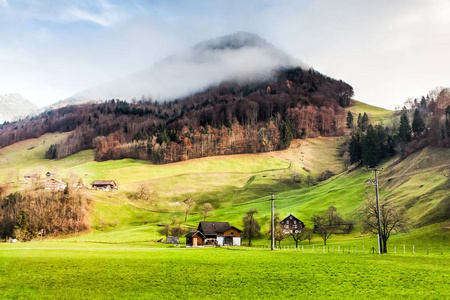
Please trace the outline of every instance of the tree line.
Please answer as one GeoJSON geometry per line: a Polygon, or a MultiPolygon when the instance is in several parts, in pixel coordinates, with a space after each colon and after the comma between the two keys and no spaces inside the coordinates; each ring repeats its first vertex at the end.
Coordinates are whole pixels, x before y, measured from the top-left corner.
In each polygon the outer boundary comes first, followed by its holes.
{"type": "Polygon", "coordinates": [[[269,81],[225,82],[185,98],[161,103],[144,97],[138,101],[127,102],[114,99],[103,103],[95,103],[69,106],[45,112],[38,116],[11,123],[0,124],[0,148],[25,139],[34,138],[49,132],[71,132],[65,140],[49,146],[46,157],[52,159],[59,159],[85,149],[94,149],[96,161],[128,157],[150,160],[156,163],[164,163],[212,155],[261,152],[283,149],[289,146],[293,138],[342,135],[345,124],[345,112],[342,108],[349,105],[353,90],[347,83],[329,78],[312,69],[293,68],[280,70],[269,81]]]}
{"type": "Polygon", "coordinates": [[[399,122],[390,127],[386,127],[380,124],[372,125],[367,114],[359,114],[356,122],[352,113],[348,111],[346,121],[346,126],[352,130],[351,136],[344,147],[343,155],[348,164],[362,164],[368,166],[373,166],[378,164],[382,159],[387,158],[399,153],[404,157],[411,153],[428,145],[450,147],[450,93],[449,89],[439,89],[431,92],[426,96],[416,99],[407,101],[401,111],[397,113],[399,116],[399,122]]]}

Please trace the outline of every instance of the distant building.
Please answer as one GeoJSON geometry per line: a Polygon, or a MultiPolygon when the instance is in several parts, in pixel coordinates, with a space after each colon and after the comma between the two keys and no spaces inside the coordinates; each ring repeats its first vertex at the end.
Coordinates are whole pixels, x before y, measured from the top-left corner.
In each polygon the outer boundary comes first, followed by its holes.
{"type": "Polygon", "coordinates": [[[97,181],[93,181],[91,187],[93,189],[109,191],[115,189],[117,190],[118,188],[115,182],[116,181],[110,180],[95,180],[97,181]]]}
{"type": "Polygon", "coordinates": [[[305,226],[303,222],[291,214],[290,215],[281,221],[280,224],[283,231],[283,233],[287,234],[291,232],[299,233],[305,226]]]}
{"type": "Polygon", "coordinates": [[[25,174],[24,176],[24,180],[27,181],[39,181],[40,179],[40,175],[36,174],[32,174],[28,173],[30,174],[25,174]]]}
{"type": "Polygon", "coordinates": [[[48,190],[58,191],[62,191],[66,188],[67,184],[60,180],[53,178],[49,178],[51,179],[47,179],[45,183],[45,189],[48,190]]]}
{"type": "Polygon", "coordinates": [[[56,173],[48,172],[47,171],[46,176],[47,178],[51,178],[57,176],[57,174],[56,173]]]}
{"type": "Polygon", "coordinates": [[[232,226],[227,222],[200,222],[198,226],[197,230],[189,232],[186,236],[186,246],[196,247],[197,246],[208,245],[231,246],[241,246],[241,235],[242,231],[236,227],[232,226]]]}

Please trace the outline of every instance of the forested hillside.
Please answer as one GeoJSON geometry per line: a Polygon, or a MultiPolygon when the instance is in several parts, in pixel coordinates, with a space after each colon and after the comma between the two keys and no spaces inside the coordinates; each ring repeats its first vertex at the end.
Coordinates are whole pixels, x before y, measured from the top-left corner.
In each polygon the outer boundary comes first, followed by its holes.
{"type": "Polygon", "coordinates": [[[103,103],[87,104],[66,107],[46,112],[34,118],[29,118],[13,123],[6,123],[0,126],[0,148],[25,139],[34,138],[46,133],[73,131],[64,141],[50,146],[47,152],[47,158],[63,158],[84,149],[94,148],[96,160],[131,158],[150,160],[155,163],[166,163],[214,155],[263,152],[287,148],[293,138],[342,135],[345,127],[345,112],[343,108],[349,105],[353,91],[352,87],[344,82],[332,79],[311,69],[307,71],[297,68],[278,70],[268,81],[226,82],[186,98],[162,103],[155,100],[145,98],[130,103],[118,100],[111,100],[103,103]]]}

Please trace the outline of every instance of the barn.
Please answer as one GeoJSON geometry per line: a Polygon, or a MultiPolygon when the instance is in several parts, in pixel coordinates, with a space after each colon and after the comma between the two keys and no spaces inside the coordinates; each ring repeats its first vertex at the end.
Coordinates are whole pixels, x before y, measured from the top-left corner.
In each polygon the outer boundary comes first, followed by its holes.
{"type": "Polygon", "coordinates": [[[241,235],[242,231],[236,227],[232,226],[227,222],[200,222],[198,226],[197,230],[189,232],[186,236],[186,246],[196,247],[197,246],[208,245],[231,246],[241,246],[241,235]]]}
{"type": "Polygon", "coordinates": [[[114,180],[96,180],[92,182],[92,187],[90,188],[100,190],[110,191],[114,189],[118,189],[118,188],[114,180]]]}

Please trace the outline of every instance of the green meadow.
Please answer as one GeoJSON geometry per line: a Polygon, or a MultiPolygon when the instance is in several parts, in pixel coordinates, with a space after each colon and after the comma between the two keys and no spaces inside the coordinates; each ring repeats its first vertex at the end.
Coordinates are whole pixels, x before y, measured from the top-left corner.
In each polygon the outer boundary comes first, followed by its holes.
{"type": "Polygon", "coordinates": [[[450,297],[450,291],[448,287],[450,262],[447,256],[405,256],[362,254],[302,253],[298,251],[278,251],[239,249],[216,249],[136,248],[109,248],[91,249],[76,248],[72,249],[45,250],[41,249],[0,250],[0,298],[5,299],[33,299],[37,298],[56,299],[93,299],[98,298],[119,299],[130,298],[153,299],[231,299],[332,298],[336,299],[353,298],[375,298],[442,299],[450,297]]]}
{"type": "MultiPolygon", "coordinates": [[[[55,133],[22,142],[0,149],[0,183],[12,182],[12,191],[30,188],[21,179],[24,173],[39,173],[42,178],[47,171],[55,172],[64,181],[78,177],[87,185],[96,179],[115,180],[120,189],[112,192],[85,190],[93,200],[89,212],[90,230],[63,236],[49,236],[26,243],[0,243],[0,298],[23,299],[45,298],[50,299],[79,298],[230,298],[358,298],[448,298],[450,238],[450,181],[448,177],[450,150],[427,147],[402,160],[398,156],[383,162],[380,177],[380,197],[395,202],[405,209],[409,225],[409,231],[389,238],[387,255],[371,254],[372,248],[377,246],[375,236],[361,232],[358,211],[366,199],[375,196],[375,189],[369,180],[374,174],[363,169],[345,170],[338,151],[346,137],[296,140],[284,151],[203,158],[165,165],[154,165],[147,162],[129,159],[101,162],[94,162],[92,150],[83,151],[61,160],[46,160],[44,156],[48,146],[62,139],[66,134],[55,133]],[[242,218],[248,209],[257,208],[262,237],[253,241],[255,247],[234,249],[186,249],[182,237],[178,247],[155,242],[162,237],[158,232],[160,225],[171,224],[175,216],[186,229],[195,227],[202,219],[197,208],[208,201],[215,207],[214,213],[206,221],[226,221],[242,229],[242,218]],[[344,235],[332,235],[324,249],[321,238],[315,235],[311,242],[302,241],[298,250],[293,250],[294,242],[288,236],[281,242],[282,250],[271,252],[266,249],[269,244],[267,236],[270,219],[270,195],[274,192],[276,211],[282,218],[292,213],[311,227],[311,217],[334,205],[344,219],[357,223],[352,233],[344,235]],[[193,198],[198,206],[188,215],[186,223],[181,203],[187,198],[193,198]],[[142,185],[148,188],[152,197],[147,201],[137,200],[133,195],[142,185]],[[316,178],[327,169],[336,175],[324,181],[309,183],[308,177],[316,178]]],[[[372,122],[392,123],[392,112],[355,101],[350,111],[357,113],[367,111],[372,122]]]]}

